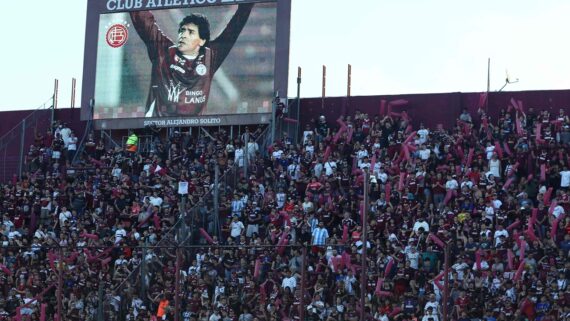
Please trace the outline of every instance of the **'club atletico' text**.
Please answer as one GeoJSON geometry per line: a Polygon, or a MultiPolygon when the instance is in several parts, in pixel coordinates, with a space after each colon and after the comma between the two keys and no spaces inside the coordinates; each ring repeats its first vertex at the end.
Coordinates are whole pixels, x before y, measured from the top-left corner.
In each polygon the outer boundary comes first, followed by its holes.
{"type": "MultiPolygon", "coordinates": [[[[150,9],[174,7],[188,6],[205,5],[228,4],[233,4],[242,2],[245,0],[107,0],[106,7],[107,11],[118,11],[136,9],[150,9]]],[[[248,1],[251,2],[256,2],[254,1],[248,1]]]]}

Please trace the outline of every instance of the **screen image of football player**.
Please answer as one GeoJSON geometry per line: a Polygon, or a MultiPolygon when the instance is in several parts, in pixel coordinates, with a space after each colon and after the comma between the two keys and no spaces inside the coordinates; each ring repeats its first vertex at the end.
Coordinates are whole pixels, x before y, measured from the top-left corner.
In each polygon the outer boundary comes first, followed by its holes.
{"type": "Polygon", "coordinates": [[[146,117],[166,117],[203,115],[206,110],[211,83],[215,73],[231,50],[248,19],[254,4],[238,4],[238,8],[223,31],[214,40],[210,40],[210,24],[208,18],[201,14],[194,13],[187,16],[179,23],[178,34],[176,42],[172,40],[161,31],[151,11],[138,11],[130,13],[131,20],[138,34],[147,47],[148,56],[152,64],[151,82],[146,104],[146,117]]]}

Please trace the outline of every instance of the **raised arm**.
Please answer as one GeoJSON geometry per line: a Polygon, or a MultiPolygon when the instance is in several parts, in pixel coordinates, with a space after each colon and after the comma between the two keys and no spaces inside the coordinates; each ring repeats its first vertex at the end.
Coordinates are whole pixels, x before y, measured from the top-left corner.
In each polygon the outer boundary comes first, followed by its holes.
{"type": "Polygon", "coordinates": [[[165,35],[163,33],[157,25],[154,15],[149,11],[135,11],[129,13],[134,27],[140,37],[146,45],[149,57],[152,60],[156,59],[158,50],[162,48],[167,48],[173,45],[173,41],[165,35]]]}
{"type": "Polygon", "coordinates": [[[210,42],[210,47],[214,52],[214,58],[212,66],[214,72],[217,70],[231,50],[248,19],[254,5],[252,2],[247,4],[240,4],[236,12],[222,32],[218,37],[210,42]]]}

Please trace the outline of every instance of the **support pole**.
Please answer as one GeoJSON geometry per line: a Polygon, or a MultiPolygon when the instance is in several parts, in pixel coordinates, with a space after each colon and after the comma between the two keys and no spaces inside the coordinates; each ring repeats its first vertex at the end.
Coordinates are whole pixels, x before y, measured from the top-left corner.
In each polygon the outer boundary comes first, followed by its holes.
{"type": "Polygon", "coordinates": [[[63,308],[62,302],[63,298],[63,249],[61,246],[59,250],[58,271],[58,279],[57,300],[57,307],[58,321],[64,321],[63,308]]]}
{"type": "Polygon", "coordinates": [[[4,153],[2,165],[3,173],[2,178],[3,176],[3,181],[7,181],[6,172],[6,164],[7,152],[8,148],[5,146],[3,146],[4,150],[4,153]]]}
{"type": "Polygon", "coordinates": [[[57,109],[58,99],[58,83],[59,83],[58,79],[55,79],[54,82],[54,88],[52,105],[51,112],[51,125],[49,126],[53,126],[53,122],[55,121],[55,109],[57,109]]]}
{"type": "Polygon", "coordinates": [[[217,235],[219,240],[221,236],[220,234],[219,213],[219,182],[220,172],[219,165],[220,164],[216,163],[215,168],[214,188],[213,195],[214,218],[214,225],[215,235],[217,235]]]}
{"type": "Polygon", "coordinates": [[[25,143],[26,123],[26,118],[22,119],[20,142],[19,168],[18,172],[18,176],[21,180],[24,164],[24,153],[25,143]]]}
{"type": "Polygon", "coordinates": [[[275,140],[276,122],[276,112],[278,100],[278,92],[276,92],[272,104],[272,117],[271,126],[272,124],[271,133],[271,144],[273,144],[275,140]]]}
{"type": "Polygon", "coordinates": [[[490,58],[488,58],[488,62],[487,79],[487,94],[485,104],[485,111],[487,114],[488,110],[489,101],[490,85],[490,58]]]}
{"type": "Polygon", "coordinates": [[[71,98],[71,102],[70,106],[73,110],[75,108],[75,104],[76,88],[76,79],[74,78],[72,78],[72,85],[71,98]]]}
{"type": "Polygon", "coordinates": [[[147,279],[146,272],[146,259],[148,243],[148,239],[145,239],[145,242],[143,246],[142,253],[142,258],[140,272],[141,273],[140,280],[140,290],[141,296],[142,298],[146,298],[146,283],[147,279]]]}
{"type": "Polygon", "coordinates": [[[322,67],[322,92],[321,107],[324,111],[324,105],[326,93],[326,67],[324,64],[322,67]]]}
{"type": "Polygon", "coordinates": [[[177,246],[176,251],[176,271],[175,282],[176,280],[175,289],[175,310],[174,321],[179,321],[180,319],[180,297],[179,292],[180,294],[180,281],[181,259],[181,250],[177,246]]]}
{"type": "Polygon", "coordinates": [[[98,297],[97,316],[97,321],[104,321],[104,296],[105,294],[104,283],[102,282],[99,283],[98,293],[98,297]]]}
{"type": "Polygon", "coordinates": [[[246,179],[247,181],[248,177],[249,157],[249,142],[250,136],[249,132],[247,132],[245,133],[244,142],[245,146],[244,147],[244,176],[246,179]]]}
{"type": "Polygon", "coordinates": [[[352,77],[351,73],[352,69],[351,64],[348,64],[347,77],[347,94],[345,102],[342,105],[342,110],[341,114],[346,116],[348,110],[350,106],[351,91],[352,77]]]}
{"type": "Polygon", "coordinates": [[[296,114],[296,118],[297,122],[296,126],[295,137],[294,135],[295,142],[298,142],[298,138],[300,133],[300,96],[301,76],[301,67],[298,67],[297,85],[296,110],[297,108],[296,114]]]}
{"type": "Polygon", "coordinates": [[[444,252],[444,279],[445,285],[444,285],[443,308],[443,316],[442,320],[444,321],[448,321],[448,310],[449,288],[449,244],[446,244],[444,252]]]}
{"type": "Polygon", "coordinates": [[[351,94],[351,66],[352,65],[348,64],[347,79],[347,98],[350,98],[351,94]]]}
{"type": "Polygon", "coordinates": [[[303,244],[302,253],[301,275],[301,295],[299,307],[300,311],[299,312],[300,320],[305,321],[305,306],[306,284],[306,273],[307,251],[307,247],[303,244]]]}
{"type": "Polygon", "coordinates": [[[365,306],[366,296],[367,280],[368,276],[367,271],[367,226],[369,202],[369,172],[365,168],[364,173],[364,189],[363,208],[362,212],[361,221],[362,230],[361,239],[363,243],[362,252],[362,260],[361,264],[362,268],[360,282],[360,309],[361,307],[360,316],[360,321],[366,321],[366,313],[365,306]]]}

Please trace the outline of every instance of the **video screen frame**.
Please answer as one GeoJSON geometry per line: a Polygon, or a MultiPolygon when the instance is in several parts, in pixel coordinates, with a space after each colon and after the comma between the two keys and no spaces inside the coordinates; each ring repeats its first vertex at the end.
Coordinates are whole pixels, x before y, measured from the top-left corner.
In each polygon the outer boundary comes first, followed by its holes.
{"type": "MultiPolygon", "coordinates": [[[[149,0],[109,0],[105,1],[89,0],[88,4],[84,64],[84,73],[82,89],[82,97],[81,120],[94,120],[95,129],[111,129],[142,128],[149,125],[161,127],[217,126],[226,125],[241,125],[257,123],[269,123],[271,119],[271,108],[269,107],[266,112],[224,113],[197,115],[178,115],[166,114],[143,117],[129,118],[105,118],[93,119],[94,107],[98,106],[95,98],[95,91],[97,64],[97,50],[100,40],[100,16],[112,13],[129,13],[135,11],[175,9],[187,9],[204,7],[234,5],[253,3],[276,3],[275,49],[274,47],[275,56],[273,86],[273,92],[282,97],[286,97],[288,73],[291,0],[149,0]]],[[[127,37],[138,37],[137,33],[131,28],[127,37]]],[[[141,100],[146,102],[148,92],[144,92],[141,100]]],[[[119,37],[112,38],[121,41],[119,29],[119,37]]]]}

